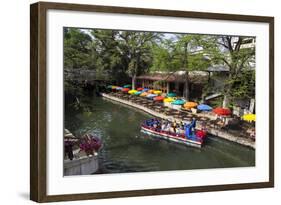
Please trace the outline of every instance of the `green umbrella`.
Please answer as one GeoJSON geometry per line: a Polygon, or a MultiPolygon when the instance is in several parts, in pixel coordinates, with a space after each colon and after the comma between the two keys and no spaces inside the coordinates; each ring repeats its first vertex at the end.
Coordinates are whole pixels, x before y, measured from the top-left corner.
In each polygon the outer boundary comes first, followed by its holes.
{"type": "Polygon", "coordinates": [[[168,92],[167,97],[176,97],[176,93],[169,93],[168,92]]]}
{"type": "Polygon", "coordinates": [[[129,84],[125,85],[124,84],[123,88],[130,88],[132,86],[129,84]]]}

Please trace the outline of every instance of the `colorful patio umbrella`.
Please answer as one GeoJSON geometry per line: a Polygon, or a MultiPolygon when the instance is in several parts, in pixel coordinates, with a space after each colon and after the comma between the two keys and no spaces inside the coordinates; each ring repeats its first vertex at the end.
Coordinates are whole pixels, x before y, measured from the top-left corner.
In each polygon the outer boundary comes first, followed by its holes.
{"type": "Polygon", "coordinates": [[[130,88],[132,86],[129,84],[125,85],[124,84],[123,88],[130,88]]]}
{"type": "Polygon", "coordinates": [[[112,87],[112,85],[109,85],[105,88],[111,89],[112,87]]]}
{"type": "Polygon", "coordinates": [[[122,91],[122,92],[126,92],[126,93],[131,89],[127,88],[123,88],[122,91]]]}
{"type": "Polygon", "coordinates": [[[204,104],[201,104],[197,106],[197,109],[203,111],[211,111],[212,109],[213,108],[208,105],[204,104]]]}
{"type": "Polygon", "coordinates": [[[120,90],[119,91],[123,89],[123,87],[117,87],[116,90],[120,90]]]}
{"type": "Polygon", "coordinates": [[[142,91],[144,89],[140,87],[141,88],[137,88],[137,91],[142,91]]]}
{"type": "Polygon", "coordinates": [[[154,90],[153,93],[157,95],[159,95],[163,92],[159,90],[158,90],[154,90]]]}
{"type": "Polygon", "coordinates": [[[249,122],[256,121],[256,114],[246,114],[242,116],[242,119],[249,122]]]}
{"type": "Polygon", "coordinates": [[[169,93],[168,92],[167,97],[176,97],[177,96],[176,93],[169,93]]]}
{"type": "Polygon", "coordinates": [[[156,96],[158,97],[154,97],[153,100],[156,101],[163,101],[164,99],[164,97],[162,96],[156,96]]]}
{"type": "Polygon", "coordinates": [[[140,91],[138,91],[132,94],[136,95],[139,95],[143,92],[140,91]]]}
{"type": "Polygon", "coordinates": [[[146,97],[149,93],[145,92],[143,92],[139,95],[142,97],[146,97]]]}
{"type": "Polygon", "coordinates": [[[195,102],[186,102],[183,106],[187,109],[191,109],[192,108],[197,107],[198,104],[195,102]]]}
{"type": "Polygon", "coordinates": [[[158,95],[153,94],[149,94],[145,97],[149,98],[153,98],[157,96],[158,95]]]}
{"type": "Polygon", "coordinates": [[[154,91],[155,90],[151,89],[147,91],[149,92],[147,93],[151,93],[151,95],[154,91]]]}
{"type": "Polygon", "coordinates": [[[167,103],[175,101],[175,99],[171,97],[167,97],[169,98],[166,98],[162,101],[167,102],[169,102],[167,103]]]}
{"type": "Polygon", "coordinates": [[[117,88],[119,86],[112,86],[111,89],[113,89],[113,90],[117,88]]]}
{"type": "Polygon", "coordinates": [[[143,91],[146,92],[150,89],[147,88],[143,88],[143,91]]]}
{"type": "Polygon", "coordinates": [[[128,92],[129,94],[133,94],[137,92],[137,90],[129,90],[128,92]]]}
{"type": "Polygon", "coordinates": [[[231,114],[231,110],[227,108],[218,107],[214,109],[213,112],[217,114],[222,116],[226,116],[231,114]]]}
{"type": "Polygon", "coordinates": [[[184,101],[186,100],[178,99],[174,101],[170,104],[177,105],[182,105],[186,102],[184,101]]]}

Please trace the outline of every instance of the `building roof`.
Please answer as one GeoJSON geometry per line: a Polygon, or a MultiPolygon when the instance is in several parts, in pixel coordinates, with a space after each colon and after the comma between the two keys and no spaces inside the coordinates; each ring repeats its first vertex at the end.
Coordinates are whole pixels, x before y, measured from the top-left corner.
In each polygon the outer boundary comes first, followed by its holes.
{"type": "MultiPolygon", "coordinates": [[[[185,82],[186,76],[185,77],[186,71],[177,71],[175,72],[156,72],[145,74],[138,76],[137,75],[137,79],[148,80],[156,81],[160,81],[162,80],[168,82],[185,82]]],[[[202,83],[202,81],[207,80],[208,80],[208,73],[203,71],[189,71],[189,78],[192,83],[202,83]]]]}

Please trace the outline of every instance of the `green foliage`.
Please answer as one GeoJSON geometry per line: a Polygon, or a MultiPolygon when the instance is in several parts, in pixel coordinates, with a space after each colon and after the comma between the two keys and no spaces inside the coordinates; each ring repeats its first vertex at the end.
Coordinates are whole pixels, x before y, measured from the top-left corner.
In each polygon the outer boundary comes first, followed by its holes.
{"type": "Polygon", "coordinates": [[[94,67],[91,62],[91,51],[90,47],[91,41],[91,37],[87,34],[78,29],[74,28],[64,28],[64,66],[65,68],[76,69],[86,68],[91,69],[94,67]]]}
{"type": "MultiPolygon", "coordinates": [[[[172,72],[180,70],[192,71],[195,70],[204,70],[212,65],[224,65],[228,67],[230,71],[224,82],[224,90],[221,91],[229,98],[232,99],[244,97],[249,98],[255,96],[255,74],[252,67],[255,61],[255,47],[242,47],[246,42],[253,39],[248,37],[219,36],[192,34],[164,34],[152,32],[118,31],[112,30],[90,29],[64,28],[64,67],[70,69],[94,69],[97,76],[107,76],[107,79],[113,82],[119,83],[141,74],[153,71],[159,71],[172,72]]],[[[211,85],[205,84],[205,91],[209,93],[211,85]]],[[[163,83],[159,80],[158,84],[163,83]]]]}
{"type": "Polygon", "coordinates": [[[228,81],[229,87],[231,87],[231,95],[230,95],[232,99],[243,98],[251,99],[252,98],[255,96],[255,72],[252,70],[242,70],[239,74],[235,76],[236,77],[229,80],[228,81]]]}
{"type": "Polygon", "coordinates": [[[205,53],[209,58],[213,65],[219,64],[220,65],[224,65],[229,68],[229,72],[226,80],[223,92],[225,96],[225,101],[230,104],[232,103],[235,98],[243,97],[244,98],[251,98],[255,96],[255,91],[254,93],[255,85],[255,75],[253,67],[255,63],[255,46],[247,45],[249,46],[243,46],[254,40],[254,38],[241,36],[237,37],[233,36],[216,36],[204,35],[201,40],[201,44],[203,48],[205,53]]]}
{"type": "Polygon", "coordinates": [[[196,34],[178,34],[175,38],[171,39],[163,39],[160,44],[156,44],[152,49],[153,55],[153,62],[151,70],[160,71],[170,71],[185,70],[189,71],[196,70],[203,70],[210,66],[210,62],[204,58],[204,53],[200,44],[201,42],[202,35],[196,34]]]}

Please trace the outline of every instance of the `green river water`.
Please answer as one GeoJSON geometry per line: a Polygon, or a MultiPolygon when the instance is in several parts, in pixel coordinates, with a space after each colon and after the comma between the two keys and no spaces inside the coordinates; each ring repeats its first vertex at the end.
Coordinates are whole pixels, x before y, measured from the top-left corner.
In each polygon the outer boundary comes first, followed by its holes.
{"type": "Polygon", "coordinates": [[[86,95],[79,99],[82,106],[78,109],[74,109],[73,101],[65,103],[65,128],[69,129],[73,134],[79,136],[86,133],[92,133],[102,139],[103,143],[103,147],[99,154],[99,163],[100,167],[98,173],[120,173],[133,172],[156,171],[181,170],[215,168],[244,167],[255,166],[255,150],[212,136],[208,136],[205,146],[200,149],[177,144],[153,138],[140,132],[140,125],[143,120],[154,117],[136,109],[98,97],[90,96],[86,95]]]}

